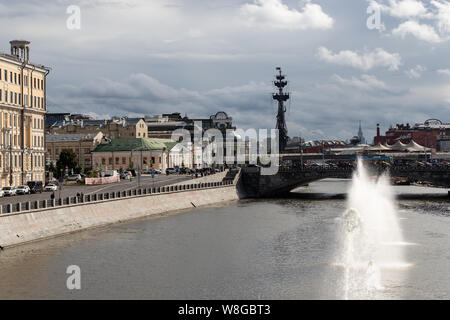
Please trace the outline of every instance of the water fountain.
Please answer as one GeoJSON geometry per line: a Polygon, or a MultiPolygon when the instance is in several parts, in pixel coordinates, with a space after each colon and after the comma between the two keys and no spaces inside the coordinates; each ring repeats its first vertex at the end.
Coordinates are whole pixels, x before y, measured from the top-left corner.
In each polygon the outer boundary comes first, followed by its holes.
{"type": "Polygon", "coordinates": [[[354,174],[348,196],[347,210],[342,215],[342,240],[339,266],[343,266],[343,283],[344,299],[365,299],[376,298],[378,293],[383,289],[383,273],[386,269],[402,267],[407,265],[404,261],[404,253],[401,245],[405,243],[399,226],[396,207],[388,176],[384,175],[377,178],[372,178],[363,164],[359,159],[357,170],[354,174]]]}

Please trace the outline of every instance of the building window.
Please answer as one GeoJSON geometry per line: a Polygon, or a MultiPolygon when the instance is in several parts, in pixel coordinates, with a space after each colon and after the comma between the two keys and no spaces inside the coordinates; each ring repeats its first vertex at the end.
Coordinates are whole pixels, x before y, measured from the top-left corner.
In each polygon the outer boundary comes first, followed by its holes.
{"type": "Polygon", "coordinates": [[[108,164],[111,165],[112,165],[112,158],[108,158],[108,164]]]}
{"type": "Polygon", "coordinates": [[[105,165],[106,163],[106,162],[105,158],[102,158],[102,165],[105,165]]]}
{"type": "Polygon", "coordinates": [[[126,157],[122,157],[122,164],[126,164],[126,157]]]}
{"type": "Polygon", "coordinates": [[[117,156],[115,159],[115,164],[118,165],[119,163],[119,159],[117,156]]]}

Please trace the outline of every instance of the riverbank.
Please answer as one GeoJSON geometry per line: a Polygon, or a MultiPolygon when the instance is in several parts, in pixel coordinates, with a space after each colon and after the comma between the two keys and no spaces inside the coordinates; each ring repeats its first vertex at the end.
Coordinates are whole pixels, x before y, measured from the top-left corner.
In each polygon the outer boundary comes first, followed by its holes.
{"type": "Polygon", "coordinates": [[[144,217],[160,215],[180,210],[205,206],[239,199],[235,184],[224,184],[218,183],[202,184],[164,188],[163,190],[150,190],[160,192],[138,192],[125,198],[115,193],[114,198],[109,196],[106,200],[102,195],[101,200],[85,203],[73,203],[62,206],[53,206],[49,208],[43,208],[15,213],[0,215],[0,247],[6,248],[92,228],[104,226],[144,217]]]}

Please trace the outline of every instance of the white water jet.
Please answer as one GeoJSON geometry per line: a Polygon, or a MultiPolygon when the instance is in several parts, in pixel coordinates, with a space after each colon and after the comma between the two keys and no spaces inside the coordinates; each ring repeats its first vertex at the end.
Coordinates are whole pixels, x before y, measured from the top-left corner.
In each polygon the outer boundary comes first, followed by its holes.
{"type": "Polygon", "coordinates": [[[407,244],[403,239],[399,224],[393,193],[388,176],[384,175],[377,179],[370,177],[361,160],[358,160],[358,170],[354,173],[348,196],[347,208],[342,217],[342,239],[340,265],[343,269],[343,281],[344,299],[367,299],[374,298],[377,293],[383,289],[383,270],[390,268],[401,268],[409,265],[404,260],[403,246],[398,244],[407,244]]]}

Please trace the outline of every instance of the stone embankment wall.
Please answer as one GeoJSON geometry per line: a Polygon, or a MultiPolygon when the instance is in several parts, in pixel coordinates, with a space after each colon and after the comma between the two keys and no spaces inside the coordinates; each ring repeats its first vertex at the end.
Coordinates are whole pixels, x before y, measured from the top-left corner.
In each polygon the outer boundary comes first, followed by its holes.
{"type": "Polygon", "coordinates": [[[221,182],[226,175],[228,171],[228,169],[225,170],[214,174],[188,180],[176,183],[171,185],[183,185],[203,183],[216,182],[221,182]]]}
{"type": "MultiPolygon", "coordinates": [[[[103,226],[138,218],[161,215],[168,212],[225,202],[239,199],[235,184],[216,186],[217,187],[200,186],[198,188],[150,194],[145,194],[124,198],[119,198],[83,203],[72,204],[59,207],[45,208],[17,213],[0,215],[0,246],[3,248],[61,235],[90,228],[103,226]]],[[[171,190],[176,188],[167,188],[171,190]]]]}

